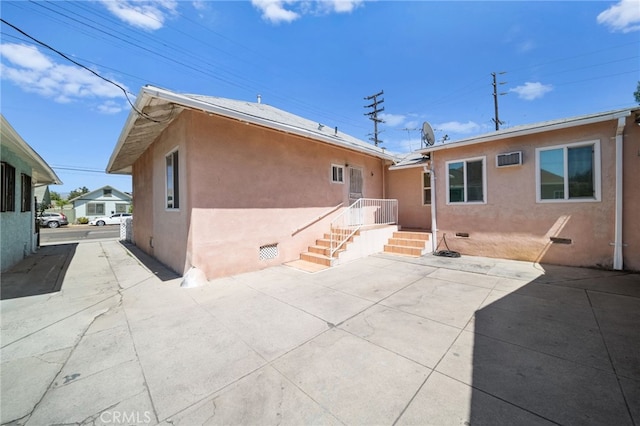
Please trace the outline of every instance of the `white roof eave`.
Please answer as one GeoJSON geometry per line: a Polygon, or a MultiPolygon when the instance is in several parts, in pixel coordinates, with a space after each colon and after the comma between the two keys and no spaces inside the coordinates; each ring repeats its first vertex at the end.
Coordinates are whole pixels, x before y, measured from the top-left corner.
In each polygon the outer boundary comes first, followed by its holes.
{"type": "Polygon", "coordinates": [[[154,98],[161,99],[188,108],[222,116],[300,136],[320,141],[339,147],[349,149],[386,160],[392,161],[397,160],[396,156],[386,153],[378,148],[361,146],[343,139],[338,136],[332,137],[325,134],[294,126],[227,108],[222,107],[197,99],[163,89],[145,85],[141,90],[135,102],[135,109],[130,112],[107,166],[107,173],[131,173],[131,165],[114,170],[114,164],[127,140],[130,133],[134,127],[139,115],[137,111],[142,111],[154,98]]]}
{"type": "Polygon", "coordinates": [[[628,109],[613,111],[596,115],[582,116],[564,120],[544,122],[528,126],[521,126],[475,137],[437,146],[433,146],[416,151],[424,154],[447,149],[451,149],[488,142],[546,132],[607,121],[629,116],[632,109],[628,109]]]}

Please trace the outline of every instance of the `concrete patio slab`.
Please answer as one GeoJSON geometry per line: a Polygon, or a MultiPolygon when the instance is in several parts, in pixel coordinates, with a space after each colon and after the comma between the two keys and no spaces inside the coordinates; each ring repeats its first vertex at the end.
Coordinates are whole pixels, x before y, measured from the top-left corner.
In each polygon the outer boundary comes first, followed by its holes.
{"type": "Polygon", "coordinates": [[[305,393],[325,407],[342,422],[346,424],[391,424],[398,418],[410,399],[417,391],[431,370],[354,336],[339,329],[333,329],[278,359],[272,365],[305,393]]]}
{"type": "Polygon", "coordinates": [[[548,426],[556,424],[532,413],[486,393],[477,390],[465,384],[437,372],[433,372],[429,377],[399,421],[396,425],[430,425],[434,426],[451,425],[533,425],[548,426]],[[473,407],[468,403],[473,400],[473,407]]]}
{"type": "Polygon", "coordinates": [[[632,425],[619,384],[614,374],[582,365],[491,338],[464,331],[435,370],[441,373],[467,384],[481,391],[511,403],[559,424],[605,424],[632,425]]]}
{"type": "MultiPolygon", "coordinates": [[[[310,274],[285,265],[211,281],[201,288],[180,288],[182,279],[131,245],[110,241],[76,243],[67,269],[60,268],[61,290],[0,301],[0,324],[0,420],[13,426],[64,424],[116,425],[191,424],[350,424],[354,425],[433,424],[640,424],[640,274],[562,267],[475,257],[445,258],[429,255],[414,259],[380,254],[310,274]]],[[[24,267],[20,286],[48,278],[41,269],[24,267]]]]}
{"type": "Polygon", "coordinates": [[[131,332],[139,362],[144,374],[149,392],[156,408],[157,418],[163,419],[199,401],[223,387],[248,374],[265,364],[265,360],[229,329],[198,306],[179,310],[172,310],[166,315],[160,314],[144,320],[130,321],[131,332]]]}
{"type": "Polygon", "coordinates": [[[394,308],[432,320],[458,328],[464,328],[475,312],[489,294],[490,290],[485,288],[436,279],[429,276],[416,282],[386,299],[381,303],[386,306],[394,308]]]}
{"type": "Polygon", "coordinates": [[[434,368],[444,355],[460,333],[460,329],[398,310],[377,305],[343,324],[340,328],[368,341],[398,354],[429,368],[434,368]]]}
{"type": "Polygon", "coordinates": [[[297,426],[302,425],[342,425],[342,423],[272,367],[265,366],[225,388],[211,397],[190,407],[166,420],[162,425],[183,426],[218,424],[223,425],[235,424],[240,425],[272,424],[297,426]]]}
{"type": "Polygon", "coordinates": [[[218,285],[214,281],[212,287],[194,289],[189,293],[196,301],[205,294],[213,292],[217,294],[205,302],[200,302],[200,306],[214,318],[232,332],[264,359],[269,361],[283,354],[328,329],[327,321],[255,290],[241,283],[218,285]]]}

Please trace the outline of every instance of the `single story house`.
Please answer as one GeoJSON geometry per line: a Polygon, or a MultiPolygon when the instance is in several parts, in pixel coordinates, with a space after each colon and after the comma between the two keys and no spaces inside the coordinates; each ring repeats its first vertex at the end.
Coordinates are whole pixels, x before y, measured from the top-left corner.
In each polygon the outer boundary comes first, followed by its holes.
{"type": "Polygon", "coordinates": [[[111,186],[107,185],[69,200],[73,205],[76,218],[86,217],[90,220],[103,216],[109,216],[116,213],[129,213],[132,203],[132,196],[111,186]]]}
{"type": "Polygon", "coordinates": [[[393,173],[415,173],[414,180],[429,172],[433,239],[443,246],[443,237],[450,249],[465,254],[523,260],[552,264],[640,270],[640,189],[640,108],[618,110],[514,127],[446,144],[430,146],[417,152],[423,156],[390,167],[389,182],[394,182],[393,173]]]}
{"type": "Polygon", "coordinates": [[[47,185],[42,185],[34,189],[34,194],[36,205],[36,212],[44,211],[51,206],[51,200],[49,186],[47,185]]]}
{"type": "Polygon", "coordinates": [[[206,96],[180,94],[147,85],[141,91],[123,129],[107,167],[107,173],[132,174],[136,210],[133,238],[136,245],[179,273],[184,273],[192,267],[198,268],[211,278],[259,269],[297,259],[313,242],[329,230],[329,222],[354,201],[361,198],[385,199],[385,170],[396,158],[377,147],[340,132],[338,128],[311,121],[259,102],[254,103],[206,96]]]}
{"type": "MultiPolygon", "coordinates": [[[[305,250],[318,253],[328,244],[332,264],[345,230],[362,223],[393,224],[400,228],[433,233],[428,251],[434,250],[445,234],[451,249],[470,254],[564,264],[621,268],[622,259],[627,268],[640,269],[639,250],[628,249],[639,239],[637,223],[631,223],[631,211],[640,203],[631,182],[638,179],[637,157],[639,136],[634,113],[630,109],[514,128],[399,156],[340,132],[339,128],[303,118],[259,102],[248,102],[207,96],[182,94],[146,85],[140,92],[124,126],[108,164],[107,173],[132,174],[136,209],[133,240],[138,247],[183,275],[195,266],[209,278],[231,275],[309,257],[305,250]],[[560,185],[558,178],[578,173],[581,179],[560,185]],[[582,195],[592,186],[595,192],[586,199],[574,200],[576,190],[582,195]],[[552,167],[544,165],[559,154],[560,149],[564,158],[552,167]],[[573,149],[589,145],[594,157],[588,161],[587,150],[573,149]],[[586,159],[575,163],[577,153],[586,159]]],[[[370,240],[374,251],[387,250],[381,236],[370,240]]],[[[405,241],[392,241],[388,244],[414,245],[405,241]]],[[[416,253],[406,246],[400,252],[416,253]]]]}
{"type": "Polygon", "coordinates": [[[1,177],[0,222],[1,270],[5,271],[30,254],[36,251],[37,245],[36,207],[34,193],[36,188],[45,185],[62,183],[55,173],[36,151],[32,149],[0,113],[0,123],[1,139],[0,149],[1,177]]]}

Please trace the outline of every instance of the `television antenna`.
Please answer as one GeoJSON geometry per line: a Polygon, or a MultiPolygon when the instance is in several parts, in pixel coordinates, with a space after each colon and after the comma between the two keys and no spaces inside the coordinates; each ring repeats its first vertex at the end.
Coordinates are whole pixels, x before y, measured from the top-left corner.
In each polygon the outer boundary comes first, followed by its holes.
{"type": "Polygon", "coordinates": [[[434,145],[435,141],[435,138],[433,130],[431,126],[428,122],[424,122],[422,126],[421,133],[421,139],[422,141],[425,145],[425,147],[434,145]]]}

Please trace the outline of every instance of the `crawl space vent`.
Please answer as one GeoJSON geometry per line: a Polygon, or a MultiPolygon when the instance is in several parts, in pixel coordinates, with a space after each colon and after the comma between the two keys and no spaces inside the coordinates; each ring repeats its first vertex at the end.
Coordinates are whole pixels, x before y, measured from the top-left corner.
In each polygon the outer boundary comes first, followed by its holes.
{"type": "Polygon", "coordinates": [[[522,151],[499,154],[496,157],[496,166],[499,167],[517,166],[522,164],[522,151]]]}
{"type": "Polygon", "coordinates": [[[276,244],[272,244],[261,246],[259,250],[259,259],[262,260],[275,259],[278,255],[278,251],[277,242],[276,244]]]}

